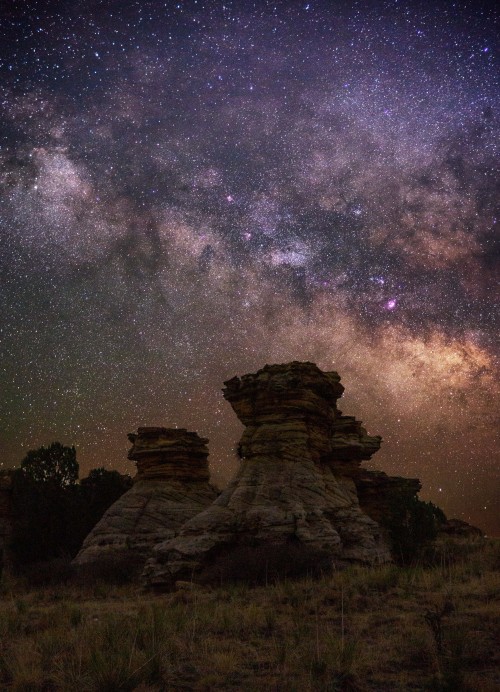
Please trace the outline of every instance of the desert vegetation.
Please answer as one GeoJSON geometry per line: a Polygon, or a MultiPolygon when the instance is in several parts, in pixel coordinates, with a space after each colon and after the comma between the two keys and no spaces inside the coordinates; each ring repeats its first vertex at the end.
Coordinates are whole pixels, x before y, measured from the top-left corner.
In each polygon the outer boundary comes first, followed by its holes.
{"type": "Polygon", "coordinates": [[[66,556],[74,557],[86,536],[110,505],[132,486],[132,478],[101,467],[91,470],[87,476],[79,480],[79,465],[77,461],[75,448],[55,442],[48,446],[29,451],[18,467],[10,473],[8,518],[11,526],[7,549],[10,561],[17,571],[37,571],[42,563],[66,556]]]}
{"type": "Polygon", "coordinates": [[[498,632],[500,608],[500,542],[494,539],[440,544],[412,564],[374,568],[356,567],[316,578],[280,579],[262,586],[222,581],[213,588],[203,588],[189,582],[179,583],[175,592],[159,595],[143,592],[136,585],[111,583],[87,575],[78,582],[60,562],[38,575],[34,585],[30,574],[15,578],[3,575],[0,609],[0,688],[19,691],[55,690],[109,692],[113,691],[212,690],[435,690],[443,692],[492,692],[500,686],[498,632]]]}

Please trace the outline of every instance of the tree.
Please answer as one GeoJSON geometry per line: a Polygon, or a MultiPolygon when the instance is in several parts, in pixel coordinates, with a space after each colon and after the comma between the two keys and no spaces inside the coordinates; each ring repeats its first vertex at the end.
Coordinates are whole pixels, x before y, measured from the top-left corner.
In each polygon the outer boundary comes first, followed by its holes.
{"type": "Polygon", "coordinates": [[[78,484],[79,465],[76,460],[76,451],[74,447],[65,447],[57,441],[48,446],[29,451],[21,463],[21,468],[16,470],[12,479],[12,552],[18,567],[61,557],[74,557],[86,536],[106,511],[132,484],[131,476],[123,476],[116,471],[109,471],[103,468],[94,469],[78,484]]]}
{"type": "Polygon", "coordinates": [[[393,558],[406,565],[419,557],[423,549],[436,538],[439,526],[447,520],[443,511],[431,502],[426,502],[411,494],[402,494],[392,500],[390,510],[382,522],[388,531],[392,545],[393,558]]]}
{"type": "Polygon", "coordinates": [[[123,475],[115,470],[110,471],[101,467],[90,471],[87,477],[80,480],[79,493],[81,510],[80,516],[75,518],[75,527],[79,527],[80,537],[80,544],[110,506],[132,487],[133,481],[129,475],[123,475]]]}
{"type": "Polygon", "coordinates": [[[48,446],[29,451],[21,463],[21,467],[12,476],[12,551],[18,565],[26,564],[61,556],[71,551],[73,528],[69,518],[75,497],[76,482],[78,478],[78,467],[75,448],[62,445],[57,441],[48,446]]]}
{"type": "Polygon", "coordinates": [[[21,468],[26,478],[35,483],[51,483],[61,488],[67,487],[75,484],[78,479],[79,467],[76,458],[76,452],[75,447],[67,447],[58,442],[55,442],[47,447],[41,447],[36,450],[30,450],[21,463],[21,468]]]}
{"type": "Polygon", "coordinates": [[[12,552],[18,565],[22,565],[58,557],[66,553],[65,539],[70,527],[68,526],[66,509],[67,499],[67,487],[61,486],[51,480],[38,481],[34,479],[21,468],[14,472],[12,480],[12,493],[11,497],[12,517],[12,552]]]}
{"type": "Polygon", "coordinates": [[[29,451],[12,477],[12,552],[18,567],[65,556],[74,557],[86,536],[108,508],[112,504],[132,486],[132,479],[128,476],[123,476],[116,471],[109,471],[103,468],[94,469],[78,485],[79,466],[77,462],[75,448],[65,446],[57,441],[48,446],[29,451]]]}
{"type": "Polygon", "coordinates": [[[132,478],[128,475],[123,475],[114,469],[110,471],[102,467],[90,470],[88,477],[81,479],[80,484],[84,495],[90,504],[98,507],[102,507],[102,513],[112,504],[125,492],[131,488],[133,483],[132,478]]]}

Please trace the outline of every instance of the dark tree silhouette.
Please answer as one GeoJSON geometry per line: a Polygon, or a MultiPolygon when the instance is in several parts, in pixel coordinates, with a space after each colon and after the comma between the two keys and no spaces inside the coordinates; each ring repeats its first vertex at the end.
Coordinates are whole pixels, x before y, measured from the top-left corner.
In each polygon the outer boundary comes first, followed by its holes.
{"type": "Polygon", "coordinates": [[[86,536],[108,508],[132,485],[132,478],[102,468],[93,470],[78,484],[78,467],[75,447],[66,447],[57,441],[48,446],[29,451],[21,463],[21,468],[14,472],[12,480],[12,554],[18,567],[62,557],[74,557],[86,536]]]}
{"type": "Polygon", "coordinates": [[[132,487],[133,482],[130,476],[121,474],[115,470],[110,471],[102,467],[90,470],[88,477],[81,479],[80,484],[84,497],[88,500],[90,504],[107,508],[113,503],[126,491],[132,487]]]}
{"type": "Polygon", "coordinates": [[[439,527],[447,520],[443,511],[431,502],[426,502],[411,494],[402,493],[398,497],[394,498],[389,511],[382,522],[388,531],[392,546],[393,557],[403,564],[408,564],[419,558],[423,550],[436,538],[439,527]]]}
{"type": "Polygon", "coordinates": [[[36,483],[52,483],[62,488],[68,486],[75,484],[78,479],[79,467],[76,458],[76,452],[75,447],[67,447],[58,442],[55,442],[47,447],[41,447],[36,450],[30,450],[20,464],[26,478],[36,483]]]}
{"type": "Polygon", "coordinates": [[[101,467],[90,471],[88,476],[80,481],[79,489],[80,503],[80,516],[74,519],[75,532],[79,529],[79,545],[111,505],[118,500],[121,495],[132,487],[133,482],[130,476],[121,474],[114,470],[110,471],[101,467]]]}

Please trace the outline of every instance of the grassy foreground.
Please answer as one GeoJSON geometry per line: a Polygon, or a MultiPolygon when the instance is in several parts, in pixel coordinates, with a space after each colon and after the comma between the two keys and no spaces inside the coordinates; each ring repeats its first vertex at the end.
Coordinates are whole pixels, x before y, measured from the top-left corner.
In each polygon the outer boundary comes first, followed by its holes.
{"type": "Polygon", "coordinates": [[[331,690],[423,690],[491,692],[500,688],[500,541],[491,540],[485,543],[466,544],[453,559],[445,549],[434,567],[387,567],[372,569],[355,567],[318,580],[306,579],[253,588],[240,584],[206,590],[186,585],[174,593],[160,596],[142,593],[132,586],[111,586],[101,583],[87,586],[63,585],[32,590],[5,577],[0,604],[0,689],[23,691],[54,690],[112,692],[121,690],[142,692],[168,690],[331,690]]]}

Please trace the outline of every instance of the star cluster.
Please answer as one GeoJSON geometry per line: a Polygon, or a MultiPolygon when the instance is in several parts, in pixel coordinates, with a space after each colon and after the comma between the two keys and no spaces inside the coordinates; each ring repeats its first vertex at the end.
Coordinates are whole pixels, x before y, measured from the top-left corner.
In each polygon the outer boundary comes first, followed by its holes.
{"type": "Polygon", "coordinates": [[[325,370],[338,370],[347,391],[341,409],[364,420],[371,434],[381,434],[385,442],[372,464],[392,474],[421,477],[424,498],[494,534],[500,531],[498,342],[500,186],[500,12],[483,2],[241,2],[97,0],[81,3],[13,0],[0,11],[0,296],[1,460],[4,466],[17,465],[27,450],[55,440],[76,445],[82,471],[101,465],[128,471],[126,433],[143,424],[188,427],[210,438],[212,476],[222,485],[238,466],[234,450],[242,427],[220,393],[223,380],[258,369],[266,363],[312,360],[325,370]]]}

